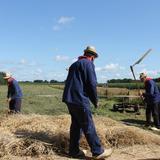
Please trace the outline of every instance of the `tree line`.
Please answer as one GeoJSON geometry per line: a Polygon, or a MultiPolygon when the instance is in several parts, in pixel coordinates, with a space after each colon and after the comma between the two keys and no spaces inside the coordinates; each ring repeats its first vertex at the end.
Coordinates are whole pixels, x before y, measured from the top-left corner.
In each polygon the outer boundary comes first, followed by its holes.
{"type": "MultiPolygon", "coordinates": [[[[107,83],[131,83],[140,82],[140,80],[136,80],[125,78],[123,79],[112,79],[107,81],[107,83]]],[[[160,78],[154,78],[153,80],[156,82],[160,82],[160,78]]]]}
{"type": "Polygon", "coordinates": [[[0,84],[5,84],[7,82],[2,78],[6,75],[5,74],[4,72],[0,72],[0,84]]]}
{"type": "Polygon", "coordinates": [[[53,80],[47,81],[49,80],[34,80],[33,83],[64,83],[66,81],[61,81],[53,80]]]}
{"type": "MultiPolygon", "coordinates": [[[[49,80],[51,81],[46,80],[42,80],[38,79],[37,80],[31,81],[19,81],[22,83],[55,83],[53,84],[58,83],[64,83],[65,81],[49,80]]],[[[0,72],[0,84],[3,85],[1,84],[6,84],[6,81],[2,78],[6,75],[5,74],[4,72],[0,72]]]]}
{"type": "MultiPolygon", "coordinates": [[[[141,81],[137,80],[136,81],[132,79],[125,78],[123,79],[112,79],[108,80],[105,84],[104,82],[103,85],[106,84],[115,83],[113,84],[118,83],[132,83],[139,82],[141,81]]],[[[55,80],[54,79],[49,81],[48,80],[44,80],[36,79],[38,80],[30,81],[20,81],[23,83],[55,83],[53,84],[58,83],[56,84],[61,83],[63,83],[61,84],[65,83],[65,81],[61,81],[55,80]]],[[[6,84],[5,80],[3,79],[4,75],[4,72],[0,72],[0,84],[6,84]]],[[[155,82],[160,82],[160,78],[157,78],[153,80],[157,81],[155,82]]]]}

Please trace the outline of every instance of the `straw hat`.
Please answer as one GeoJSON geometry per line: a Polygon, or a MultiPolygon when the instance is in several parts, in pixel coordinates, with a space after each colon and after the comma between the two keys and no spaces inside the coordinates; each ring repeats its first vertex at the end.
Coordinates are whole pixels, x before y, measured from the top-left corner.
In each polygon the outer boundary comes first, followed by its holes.
{"type": "Polygon", "coordinates": [[[146,78],[147,76],[147,74],[145,73],[140,73],[140,79],[146,78]]]}
{"type": "Polygon", "coordinates": [[[13,76],[9,73],[5,73],[4,77],[2,78],[7,79],[8,79],[12,77],[13,76]]]}
{"type": "Polygon", "coordinates": [[[97,58],[98,57],[98,53],[96,51],[95,47],[91,46],[87,46],[87,47],[84,51],[84,53],[88,53],[95,56],[97,58]]]}

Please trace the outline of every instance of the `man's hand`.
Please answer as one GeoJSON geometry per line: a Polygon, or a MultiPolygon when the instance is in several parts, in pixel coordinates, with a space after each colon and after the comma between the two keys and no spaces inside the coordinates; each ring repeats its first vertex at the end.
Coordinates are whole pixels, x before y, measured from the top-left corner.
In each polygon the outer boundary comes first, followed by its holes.
{"type": "Polygon", "coordinates": [[[144,98],[143,94],[139,89],[139,96],[140,96],[143,101],[144,99],[144,98]]]}
{"type": "Polygon", "coordinates": [[[100,105],[98,101],[97,104],[96,103],[95,108],[99,108],[100,105]]]}
{"type": "Polygon", "coordinates": [[[9,99],[5,100],[9,103],[11,100],[11,98],[7,98],[9,99]]]}
{"type": "Polygon", "coordinates": [[[139,96],[142,96],[142,93],[139,89],[138,95],[139,93],[139,96]]]}

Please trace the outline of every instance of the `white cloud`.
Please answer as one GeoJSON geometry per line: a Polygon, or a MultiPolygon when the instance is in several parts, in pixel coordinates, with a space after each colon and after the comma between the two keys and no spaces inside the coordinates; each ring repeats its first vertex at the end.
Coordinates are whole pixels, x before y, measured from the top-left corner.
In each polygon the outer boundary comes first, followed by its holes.
{"type": "Polygon", "coordinates": [[[121,74],[117,73],[116,76],[117,78],[121,78],[121,74]]]}
{"type": "Polygon", "coordinates": [[[27,64],[27,61],[25,59],[21,59],[19,63],[19,64],[23,64],[21,65],[26,64],[27,64]]]}
{"type": "Polygon", "coordinates": [[[56,77],[56,79],[63,78],[66,76],[64,73],[55,73],[54,75],[53,73],[53,78],[56,77]]]}
{"type": "Polygon", "coordinates": [[[74,58],[70,61],[73,63],[77,61],[77,58],[74,58]]]}
{"type": "Polygon", "coordinates": [[[56,25],[54,26],[53,27],[54,32],[55,31],[58,31],[62,28],[60,26],[56,25]]]}
{"type": "Polygon", "coordinates": [[[58,24],[62,24],[63,25],[69,23],[70,23],[76,18],[72,17],[63,16],[59,18],[58,23],[58,24]]]}
{"type": "Polygon", "coordinates": [[[45,79],[45,75],[42,69],[41,68],[42,64],[39,64],[35,61],[31,61],[24,59],[22,59],[16,62],[15,60],[14,63],[12,63],[9,61],[6,62],[3,66],[3,71],[7,72],[11,72],[11,73],[13,76],[14,77],[18,80],[25,80],[23,81],[38,79],[45,79]]]}
{"type": "Polygon", "coordinates": [[[57,55],[54,59],[57,61],[68,61],[69,59],[69,57],[67,56],[61,55],[57,55]]]}
{"type": "Polygon", "coordinates": [[[156,70],[150,70],[144,69],[139,72],[140,73],[144,72],[145,73],[149,76],[154,77],[152,78],[157,78],[159,75],[160,71],[156,70]]]}
{"type": "Polygon", "coordinates": [[[38,66],[37,62],[33,61],[29,61],[25,59],[21,59],[18,63],[15,62],[16,67],[20,67],[18,68],[25,67],[29,67],[38,66]]]}
{"type": "Polygon", "coordinates": [[[112,72],[115,71],[113,72],[120,70],[124,70],[125,68],[116,63],[117,64],[112,63],[110,64],[108,64],[104,67],[98,67],[97,66],[96,71],[108,71],[112,72]]]}
{"type": "Polygon", "coordinates": [[[54,58],[55,62],[56,61],[62,62],[60,61],[66,62],[73,63],[78,60],[76,59],[78,58],[72,58],[68,56],[62,55],[56,55],[54,58]]]}
{"type": "Polygon", "coordinates": [[[100,77],[99,75],[99,79],[102,81],[106,81],[108,78],[109,77],[105,75],[101,75],[100,77]]]}
{"type": "Polygon", "coordinates": [[[39,68],[35,71],[37,71],[37,73],[41,74],[43,72],[42,69],[39,68]]]}
{"type": "Polygon", "coordinates": [[[60,30],[67,25],[68,25],[73,22],[71,21],[74,21],[76,19],[74,17],[62,16],[57,20],[57,21],[55,25],[53,27],[54,32],[55,31],[59,31],[60,30]]]}
{"type": "Polygon", "coordinates": [[[117,63],[112,63],[108,64],[103,67],[97,67],[96,70],[97,74],[98,82],[105,82],[110,79],[124,78],[128,77],[128,73],[129,69],[128,70],[124,67],[117,63]]]}
{"type": "Polygon", "coordinates": [[[142,68],[146,67],[146,64],[138,64],[140,65],[137,67],[142,68]]]}
{"type": "MultiPolygon", "coordinates": [[[[142,69],[134,69],[134,74],[135,72],[136,79],[139,79],[139,74],[143,72],[144,73],[146,73],[149,77],[154,78],[158,78],[160,75],[160,70],[156,70],[152,69],[154,70],[150,69],[144,68],[142,69]]],[[[131,72],[130,71],[129,75],[132,79],[133,77],[133,76],[131,72]]]]}

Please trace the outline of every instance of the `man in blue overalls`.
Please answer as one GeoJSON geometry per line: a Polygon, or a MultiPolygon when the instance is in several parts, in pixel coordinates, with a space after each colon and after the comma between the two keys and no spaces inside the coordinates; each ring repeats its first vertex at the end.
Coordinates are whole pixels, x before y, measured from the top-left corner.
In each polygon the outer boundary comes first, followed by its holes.
{"type": "Polygon", "coordinates": [[[144,99],[147,105],[146,110],[146,126],[150,126],[151,124],[151,114],[153,117],[155,127],[151,127],[152,130],[160,131],[160,92],[158,87],[155,82],[144,73],[141,73],[140,75],[140,79],[143,83],[144,81],[145,89],[145,93],[140,93],[140,94],[144,99]]]}
{"type": "Polygon", "coordinates": [[[97,135],[94,123],[92,117],[89,99],[97,109],[98,106],[97,89],[96,90],[97,81],[94,64],[93,63],[94,59],[98,57],[98,55],[95,48],[91,46],[88,46],[84,51],[84,55],[79,57],[77,61],[72,64],[69,69],[69,71],[65,85],[63,96],[63,101],[67,104],[69,112],[71,116],[70,138],[69,153],[69,155],[73,158],[77,158],[84,157],[84,153],[79,149],[79,141],[81,136],[81,132],[82,130],[84,134],[91,149],[92,155],[95,159],[99,159],[104,158],[112,154],[112,149],[103,149],[100,143],[99,137],[97,135]]]}
{"type": "Polygon", "coordinates": [[[10,73],[5,73],[5,76],[3,77],[7,82],[8,87],[7,100],[9,104],[9,113],[20,113],[21,111],[22,95],[22,91],[17,81],[13,78],[12,77],[10,73]]]}

